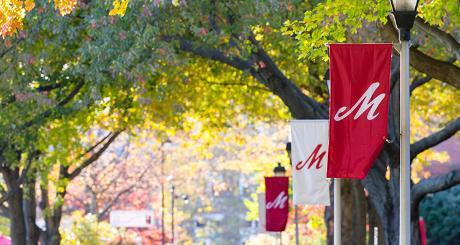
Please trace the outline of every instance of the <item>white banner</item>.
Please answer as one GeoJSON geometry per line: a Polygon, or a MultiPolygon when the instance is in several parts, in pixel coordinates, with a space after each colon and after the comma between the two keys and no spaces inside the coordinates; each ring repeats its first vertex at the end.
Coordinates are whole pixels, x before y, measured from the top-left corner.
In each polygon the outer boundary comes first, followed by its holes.
{"type": "Polygon", "coordinates": [[[154,214],[153,210],[115,210],[110,212],[110,222],[111,226],[116,227],[121,227],[142,228],[154,227],[154,214]]]}
{"type": "Polygon", "coordinates": [[[259,227],[260,231],[265,232],[266,216],[266,208],[265,193],[258,193],[258,201],[259,207],[258,205],[259,217],[259,227]]]}
{"type": "Polygon", "coordinates": [[[326,177],[328,152],[328,120],[293,120],[291,123],[291,135],[292,139],[291,150],[292,163],[293,183],[293,200],[295,205],[310,204],[330,205],[329,185],[329,181],[326,177]]]}

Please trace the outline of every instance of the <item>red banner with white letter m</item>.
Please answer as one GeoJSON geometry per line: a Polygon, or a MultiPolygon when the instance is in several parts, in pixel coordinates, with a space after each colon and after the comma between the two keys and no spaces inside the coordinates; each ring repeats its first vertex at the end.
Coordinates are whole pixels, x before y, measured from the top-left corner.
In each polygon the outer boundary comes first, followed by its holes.
{"type": "Polygon", "coordinates": [[[349,178],[362,179],[366,176],[384,145],[387,134],[389,87],[391,64],[392,44],[330,44],[330,81],[331,85],[329,125],[329,143],[327,177],[332,178],[349,178]]]}
{"type": "Polygon", "coordinates": [[[289,181],[288,177],[265,177],[265,183],[266,191],[265,195],[266,209],[266,231],[275,231],[279,232],[285,230],[288,218],[289,205],[288,204],[288,195],[289,181]]]}

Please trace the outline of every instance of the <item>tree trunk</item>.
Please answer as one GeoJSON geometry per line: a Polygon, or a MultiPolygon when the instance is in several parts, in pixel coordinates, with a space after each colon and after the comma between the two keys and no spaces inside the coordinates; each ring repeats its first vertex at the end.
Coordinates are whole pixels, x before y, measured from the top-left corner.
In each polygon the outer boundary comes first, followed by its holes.
{"type": "MultiPolygon", "coordinates": [[[[366,198],[364,194],[364,189],[359,181],[355,180],[343,179],[341,187],[342,213],[341,226],[342,231],[341,236],[342,244],[365,244],[366,234],[366,198]]],[[[325,220],[327,231],[327,245],[333,245],[333,220],[334,216],[333,209],[334,203],[332,191],[333,189],[333,185],[331,185],[331,205],[326,207],[325,212],[325,220]]]]}
{"type": "Polygon", "coordinates": [[[363,188],[358,180],[343,179],[341,188],[342,196],[341,194],[342,204],[342,225],[341,223],[342,230],[341,234],[342,238],[342,244],[365,244],[366,240],[366,200],[363,188]]]}
{"type": "Polygon", "coordinates": [[[375,209],[369,199],[367,199],[368,215],[368,220],[369,230],[368,235],[369,233],[368,239],[368,243],[369,245],[373,245],[375,242],[375,236],[377,236],[377,244],[382,244],[386,243],[384,241],[383,228],[375,209]]]}
{"type": "Polygon", "coordinates": [[[35,180],[31,180],[33,178],[27,177],[25,181],[24,188],[25,193],[23,202],[24,202],[25,225],[27,232],[27,236],[26,240],[28,245],[33,245],[38,244],[40,234],[40,230],[37,226],[35,222],[36,218],[36,203],[35,180]]]}
{"type": "MultiPolygon", "coordinates": [[[[62,238],[59,229],[61,219],[62,215],[62,205],[54,206],[50,206],[49,201],[49,196],[47,188],[41,187],[42,197],[42,201],[39,207],[43,210],[50,210],[49,214],[45,215],[46,231],[43,232],[41,239],[42,243],[46,245],[56,245],[60,244],[61,238],[62,238]]],[[[57,199],[61,198],[61,194],[63,200],[65,193],[58,192],[57,199]]]]}
{"type": "Polygon", "coordinates": [[[8,189],[9,195],[8,201],[8,206],[10,218],[10,230],[11,240],[13,245],[27,245],[26,241],[27,233],[25,223],[25,218],[23,210],[23,193],[22,188],[18,185],[19,173],[19,168],[11,169],[7,167],[2,169],[3,176],[8,189]]]}
{"type": "Polygon", "coordinates": [[[27,233],[24,221],[24,214],[22,208],[22,191],[18,189],[18,193],[12,195],[8,201],[9,208],[10,214],[10,229],[12,244],[17,245],[27,245],[26,238],[27,233]]]}

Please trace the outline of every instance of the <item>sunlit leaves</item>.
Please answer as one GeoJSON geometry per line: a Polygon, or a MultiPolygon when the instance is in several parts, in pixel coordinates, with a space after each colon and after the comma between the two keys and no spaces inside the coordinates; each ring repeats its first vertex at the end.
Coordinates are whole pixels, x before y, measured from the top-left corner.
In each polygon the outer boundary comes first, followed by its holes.
{"type": "Polygon", "coordinates": [[[109,15],[114,16],[112,15],[117,15],[124,16],[126,11],[127,5],[128,7],[129,0],[114,0],[113,3],[113,8],[109,13],[109,15]]]}
{"type": "Polygon", "coordinates": [[[430,24],[440,26],[441,28],[445,28],[449,31],[453,31],[460,23],[460,15],[458,14],[460,11],[460,7],[457,0],[435,0],[429,1],[421,2],[419,10],[419,15],[424,19],[430,23],[430,24]]]}
{"type": "Polygon", "coordinates": [[[27,12],[31,11],[35,6],[35,4],[34,0],[25,0],[24,3],[24,7],[27,12]]]}
{"type": "Polygon", "coordinates": [[[71,12],[75,7],[77,3],[77,0],[54,0],[55,8],[55,9],[59,10],[60,14],[62,15],[66,15],[71,13],[71,12]]]}
{"type": "MultiPolygon", "coordinates": [[[[0,35],[3,37],[11,35],[19,30],[23,28],[23,21],[26,11],[24,7],[24,2],[20,0],[2,0],[0,3],[0,35]]],[[[27,5],[29,9],[30,5],[27,5]]]]}
{"type": "MultiPolygon", "coordinates": [[[[12,35],[23,29],[24,21],[27,12],[31,11],[35,6],[35,0],[2,0],[0,3],[0,35],[4,38],[12,35]]],[[[77,3],[77,0],[54,0],[54,6],[56,10],[58,10],[61,15],[66,15],[70,13],[75,7],[77,3]]]]}
{"type": "Polygon", "coordinates": [[[300,58],[310,60],[319,60],[317,59],[328,60],[326,43],[344,42],[352,35],[356,35],[359,30],[367,23],[371,23],[377,21],[384,22],[389,9],[388,1],[381,0],[375,1],[370,1],[363,4],[359,4],[355,1],[332,1],[330,0],[316,5],[312,10],[306,11],[303,20],[287,20],[283,29],[284,34],[292,36],[298,40],[298,49],[300,52],[300,58]]]}

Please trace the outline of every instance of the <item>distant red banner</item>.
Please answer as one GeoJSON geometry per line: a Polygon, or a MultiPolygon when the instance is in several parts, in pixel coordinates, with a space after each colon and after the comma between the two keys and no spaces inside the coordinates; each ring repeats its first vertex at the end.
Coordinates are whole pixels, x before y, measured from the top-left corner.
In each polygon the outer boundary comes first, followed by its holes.
{"type": "Polygon", "coordinates": [[[361,179],[366,176],[384,145],[387,134],[389,87],[391,63],[392,44],[330,44],[330,79],[331,85],[329,127],[329,150],[328,155],[327,178],[352,178],[361,179]]]}
{"type": "Polygon", "coordinates": [[[275,231],[279,232],[285,230],[288,218],[289,207],[288,202],[288,195],[289,181],[288,177],[265,177],[265,183],[266,191],[265,195],[266,209],[266,231],[275,231]]]}

